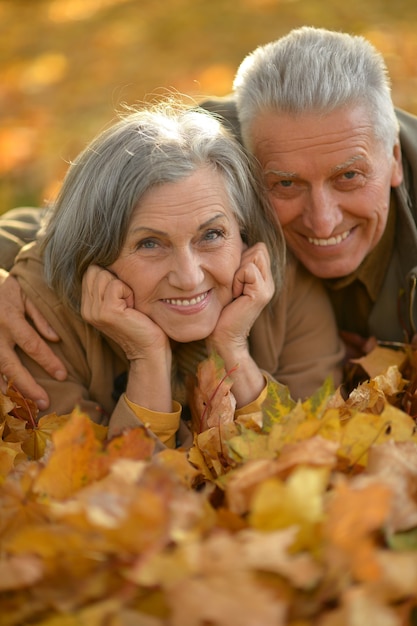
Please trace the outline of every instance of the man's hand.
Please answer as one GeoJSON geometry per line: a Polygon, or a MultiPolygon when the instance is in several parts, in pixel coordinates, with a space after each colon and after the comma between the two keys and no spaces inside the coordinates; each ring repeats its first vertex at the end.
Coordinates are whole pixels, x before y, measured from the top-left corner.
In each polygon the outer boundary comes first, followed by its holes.
{"type": "Polygon", "coordinates": [[[32,302],[25,298],[16,279],[3,270],[0,270],[0,390],[5,391],[7,387],[7,381],[11,381],[23,395],[34,400],[42,411],[49,407],[49,399],[42,387],[37,384],[29,372],[21,363],[14,349],[15,345],[19,346],[25,353],[43,367],[48,374],[58,380],[64,380],[67,375],[64,365],[43,340],[42,337],[50,341],[59,341],[59,337],[32,302]],[[32,320],[35,328],[28,323],[26,316],[32,320]]]}
{"type": "Polygon", "coordinates": [[[353,359],[361,358],[373,350],[378,345],[377,339],[373,336],[365,338],[356,333],[345,331],[340,331],[340,336],[345,344],[346,352],[345,359],[347,363],[353,359]]]}

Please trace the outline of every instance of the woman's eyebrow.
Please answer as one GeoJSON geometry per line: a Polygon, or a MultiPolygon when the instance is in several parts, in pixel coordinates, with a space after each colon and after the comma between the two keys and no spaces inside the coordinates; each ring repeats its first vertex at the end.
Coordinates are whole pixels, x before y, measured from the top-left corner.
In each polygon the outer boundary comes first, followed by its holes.
{"type": "MultiPolygon", "coordinates": [[[[137,234],[141,232],[162,236],[167,236],[168,234],[167,232],[148,226],[139,225],[139,226],[132,228],[130,231],[131,234],[137,234]]],[[[218,221],[220,219],[224,219],[228,220],[228,217],[226,213],[217,213],[204,222],[198,226],[198,230],[201,230],[209,226],[214,222],[218,221]]]]}
{"type": "Polygon", "coordinates": [[[218,221],[220,219],[224,219],[228,220],[228,216],[224,213],[218,213],[210,218],[206,221],[199,225],[199,230],[201,230],[209,226],[214,222],[218,221]]]}

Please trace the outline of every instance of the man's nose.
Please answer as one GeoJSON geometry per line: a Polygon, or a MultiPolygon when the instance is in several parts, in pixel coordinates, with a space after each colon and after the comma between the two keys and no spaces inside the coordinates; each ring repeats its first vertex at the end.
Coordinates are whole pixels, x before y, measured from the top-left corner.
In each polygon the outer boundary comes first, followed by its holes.
{"type": "Polygon", "coordinates": [[[342,222],[343,218],[336,195],[331,190],[324,187],[317,187],[309,190],[306,195],[303,211],[303,219],[304,223],[312,232],[318,238],[327,238],[333,235],[336,227],[342,222]]]}
{"type": "Polygon", "coordinates": [[[204,279],[204,272],[201,265],[201,261],[198,254],[194,253],[190,248],[183,248],[176,251],[171,260],[171,268],[168,276],[170,285],[185,291],[191,291],[200,285],[204,279]]]}

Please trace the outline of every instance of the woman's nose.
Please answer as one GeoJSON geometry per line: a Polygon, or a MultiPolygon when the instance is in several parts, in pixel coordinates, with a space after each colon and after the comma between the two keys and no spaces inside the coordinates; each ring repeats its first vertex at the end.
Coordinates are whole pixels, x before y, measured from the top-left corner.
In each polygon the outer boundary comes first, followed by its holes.
{"type": "Polygon", "coordinates": [[[204,272],[201,265],[201,261],[198,254],[195,254],[191,249],[181,249],[174,254],[171,260],[172,265],[169,271],[168,277],[170,285],[174,286],[182,290],[187,291],[193,290],[201,284],[204,279],[204,272]]]}

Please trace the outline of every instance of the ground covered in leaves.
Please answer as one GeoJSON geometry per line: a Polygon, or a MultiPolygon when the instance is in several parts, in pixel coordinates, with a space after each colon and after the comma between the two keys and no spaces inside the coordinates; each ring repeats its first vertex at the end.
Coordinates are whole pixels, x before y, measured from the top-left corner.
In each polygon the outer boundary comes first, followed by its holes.
{"type": "Polygon", "coordinates": [[[304,403],[292,401],[285,387],[271,383],[262,411],[235,422],[229,382],[216,359],[205,361],[199,373],[199,386],[195,401],[200,420],[192,449],[154,452],[154,443],[138,428],[108,442],[105,431],[77,410],[66,416],[49,415],[38,420],[33,405],[12,389],[0,399],[0,611],[2,626],[385,626],[416,624],[417,602],[417,353],[408,346],[401,352],[378,348],[358,364],[369,378],[354,388],[347,399],[328,382],[304,403]]]}

